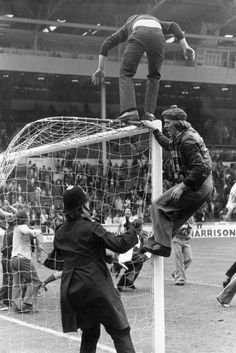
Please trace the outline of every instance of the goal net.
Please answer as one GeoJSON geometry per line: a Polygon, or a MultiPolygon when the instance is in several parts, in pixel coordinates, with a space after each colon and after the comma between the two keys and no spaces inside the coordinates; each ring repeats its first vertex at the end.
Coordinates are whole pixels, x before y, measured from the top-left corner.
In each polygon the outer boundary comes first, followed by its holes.
{"type": "MultiPolygon", "coordinates": [[[[126,208],[130,209],[133,217],[138,217],[144,219],[144,229],[149,233],[151,223],[149,210],[151,202],[150,134],[146,129],[133,126],[123,127],[108,120],[71,117],[51,117],[33,122],[25,126],[13,139],[5,152],[0,155],[0,200],[2,209],[11,213],[11,207],[25,209],[29,216],[31,226],[41,230],[44,240],[42,253],[44,258],[51,251],[55,227],[63,221],[62,205],[62,195],[67,185],[80,185],[88,194],[93,215],[111,231],[118,232],[118,226],[126,208]]],[[[61,331],[59,292],[60,279],[47,284],[47,291],[41,290],[37,302],[38,312],[30,315],[13,313],[11,307],[6,311],[0,311],[0,321],[4,319],[4,344],[8,352],[76,352],[78,348],[80,335],[64,335],[61,331]],[[18,333],[12,339],[12,331],[18,326],[18,333]],[[17,350],[16,345],[21,348],[17,350]]],[[[151,261],[146,259],[132,287],[124,284],[121,295],[130,322],[133,341],[137,353],[150,353],[152,349],[152,268],[151,261]]],[[[110,338],[103,332],[98,345],[98,352],[115,352],[110,338]]],[[[54,272],[37,263],[34,253],[34,261],[40,280],[44,280],[54,272]]],[[[116,286],[127,267],[123,265],[113,276],[116,286]]],[[[2,217],[0,231],[3,238],[7,222],[2,217]]],[[[0,280],[3,280],[3,275],[0,271],[0,280]]],[[[113,265],[107,265],[113,269],[113,265]]]]}

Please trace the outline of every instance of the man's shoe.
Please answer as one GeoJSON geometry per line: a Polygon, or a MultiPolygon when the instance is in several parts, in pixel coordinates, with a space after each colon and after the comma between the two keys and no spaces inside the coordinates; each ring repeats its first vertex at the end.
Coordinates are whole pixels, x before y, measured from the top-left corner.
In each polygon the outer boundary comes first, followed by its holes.
{"type": "Polygon", "coordinates": [[[175,282],[175,285],[180,286],[182,286],[186,283],[182,282],[175,282]]]}
{"type": "Polygon", "coordinates": [[[151,236],[151,237],[147,239],[147,243],[144,245],[143,250],[145,252],[150,252],[151,254],[160,256],[165,257],[169,257],[171,254],[171,248],[161,245],[155,241],[154,236],[151,236]]]}
{"type": "Polygon", "coordinates": [[[218,300],[223,307],[225,307],[229,308],[231,306],[229,304],[225,303],[220,299],[217,297],[216,299],[218,300]]]}
{"type": "Polygon", "coordinates": [[[136,110],[137,109],[133,110],[125,112],[120,116],[116,119],[114,120],[116,121],[120,121],[122,123],[126,123],[124,124],[135,122],[140,122],[138,111],[136,110]]]}
{"type": "Polygon", "coordinates": [[[22,313],[32,313],[35,311],[33,310],[28,308],[22,307],[23,308],[19,309],[16,311],[14,312],[19,314],[22,313]]]}
{"type": "Polygon", "coordinates": [[[22,309],[21,307],[20,312],[25,313],[37,313],[38,311],[34,308],[32,304],[24,303],[23,302],[22,309]]]}
{"type": "Polygon", "coordinates": [[[148,112],[147,111],[142,119],[143,120],[147,120],[152,121],[157,119],[155,117],[154,114],[148,112]]]}

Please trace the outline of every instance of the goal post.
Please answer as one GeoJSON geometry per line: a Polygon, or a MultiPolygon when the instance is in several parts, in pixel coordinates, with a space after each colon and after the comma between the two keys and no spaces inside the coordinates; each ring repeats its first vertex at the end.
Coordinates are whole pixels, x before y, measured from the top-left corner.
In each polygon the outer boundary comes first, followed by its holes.
{"type": "MultiPolygon", "coordinates": [[[[154,314],[153,345],[154,349],[154,353],[165,353],[165,325],[164,302],[164,264],[163,257],[157,256],[153,256],[153,264],[154,268],[153,275],[153,290],[154,314]]],[[[156,141],[154,136],[152,136],[152,199],[154,200],[162,194],[163,181],[162,183],[162,150],[160,146],[156,141]]],[[[162,131],[162,124],[160,119],[155,122],[155,127],[162,131]]]]}
{"type": "MultiPolygon", "coordinates": [[[[145,229],[151,230],[151,222],[149,209],[151,205],[151,201],[162,193],[162,154],[160,147],[147,128],[137,127],[132,125],[123,127],[110,120],[75,117],[51,117],[35,121],[25,126],[13,139],[5,152],[0,155],[0,199],[3,204],[6,199],[12,205],[19,205],[27,210],[35,227],[41,228],[45,239],[45,254],[53,247],[51,241],[54,234],[54,224],[51,218],[61,221],[62,211],[62,197],[66,184],[80,184],[88,193],[90,198],[92,211],[96,211],[101,221],[109,229],[116,232],[119,227],[114,218],[121,218],[124,214],[124,208],[129,207],[136,216],[143,217],[145,229]]],[[[162,257],[152,256],[152,260],[146,261],[142,270],[137,278],[137,289],[126,288],[121,295],[130,323],[133,340],[137,353],[165,353],[164,296],[163,261],[162,257]]],[[[48,285],[48,291],[40,294],[39,303],[39,314],[31,318],[32,323],[46,325],[48,329],[56,327],[57,331],[61,331],[60,320],[59,285],[57,281],[48,285]],[[54,313],[59,320],[55,324],[54,313]]],[[[38,264],[37,269],[40,279],[45,279],[51,271],[38,264]]],[[[102,333],[102,346],[107,348],[103,351],[113,352],[113,348],[107,340],[106,334],[102,333]]],[[[161,130],[161,121],[155,121],[156,127],[161,130]]],[[[55,349],[55,342],[52,348],[48,347],[48,351],[55,349]]],[[[40,340],[46,345],[48,341],[40,340]]],[[[115,285],[118,280],[114,277],[115,285]]],[[[9,324],[12,330],[10,319],[9,324]]]]}

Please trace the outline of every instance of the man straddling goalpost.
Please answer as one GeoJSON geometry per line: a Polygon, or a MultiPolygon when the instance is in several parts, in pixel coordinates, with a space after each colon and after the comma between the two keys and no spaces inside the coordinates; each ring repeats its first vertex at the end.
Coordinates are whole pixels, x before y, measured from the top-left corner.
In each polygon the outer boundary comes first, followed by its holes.
{"type": "Polygon", "coordinates": [[[183,50],[184,58],[191,61],[195,59],[195,51],[188,45],[183,32],[177,23],[173,22],[160,21],[154,16],[150,14],[132,15],[123,26],[113,34],[105,39],[101,46],[99,55],[98,68],[92,77],[92,82],[96,85],[102,81],[105,75],[104,71],[105,61],[109,50],[121,43],[127,41],[127,45],[121,59],[120,76],[119,80],[120,100],[120,105],[121,115],[118,119],[122,122],[135,121],[139,121],[139,115],[137,109],[134,84],[133,79],[143,54],[146,53],[148,62],[148,71],[146,87],[145,102],[144,106],[145,116],[141,119],[153,120],[156,107],[161,75],[160,72],[162,63],[164,58],[165,40],[164,35],[172,35],[176,37],[183,50]]]}

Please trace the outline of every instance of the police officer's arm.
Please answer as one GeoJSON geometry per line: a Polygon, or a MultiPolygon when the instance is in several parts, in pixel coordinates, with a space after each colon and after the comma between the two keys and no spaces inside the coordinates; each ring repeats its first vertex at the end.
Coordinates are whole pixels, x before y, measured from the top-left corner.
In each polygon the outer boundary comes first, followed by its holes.
{"type": "Polygon", "coordinates": [[[100,224],[94,221],[92,230],[95,235],[96,235],[98,239],[104,243],[104,247],[116,253],[124,253],[131,249],[136,243],[137,245],[138,240],[137,236],[138,230],[136,231],[134,227],[130,226],[129,230],[123,234],[117,235],[114,233],[109,232],[100,224]]]}

